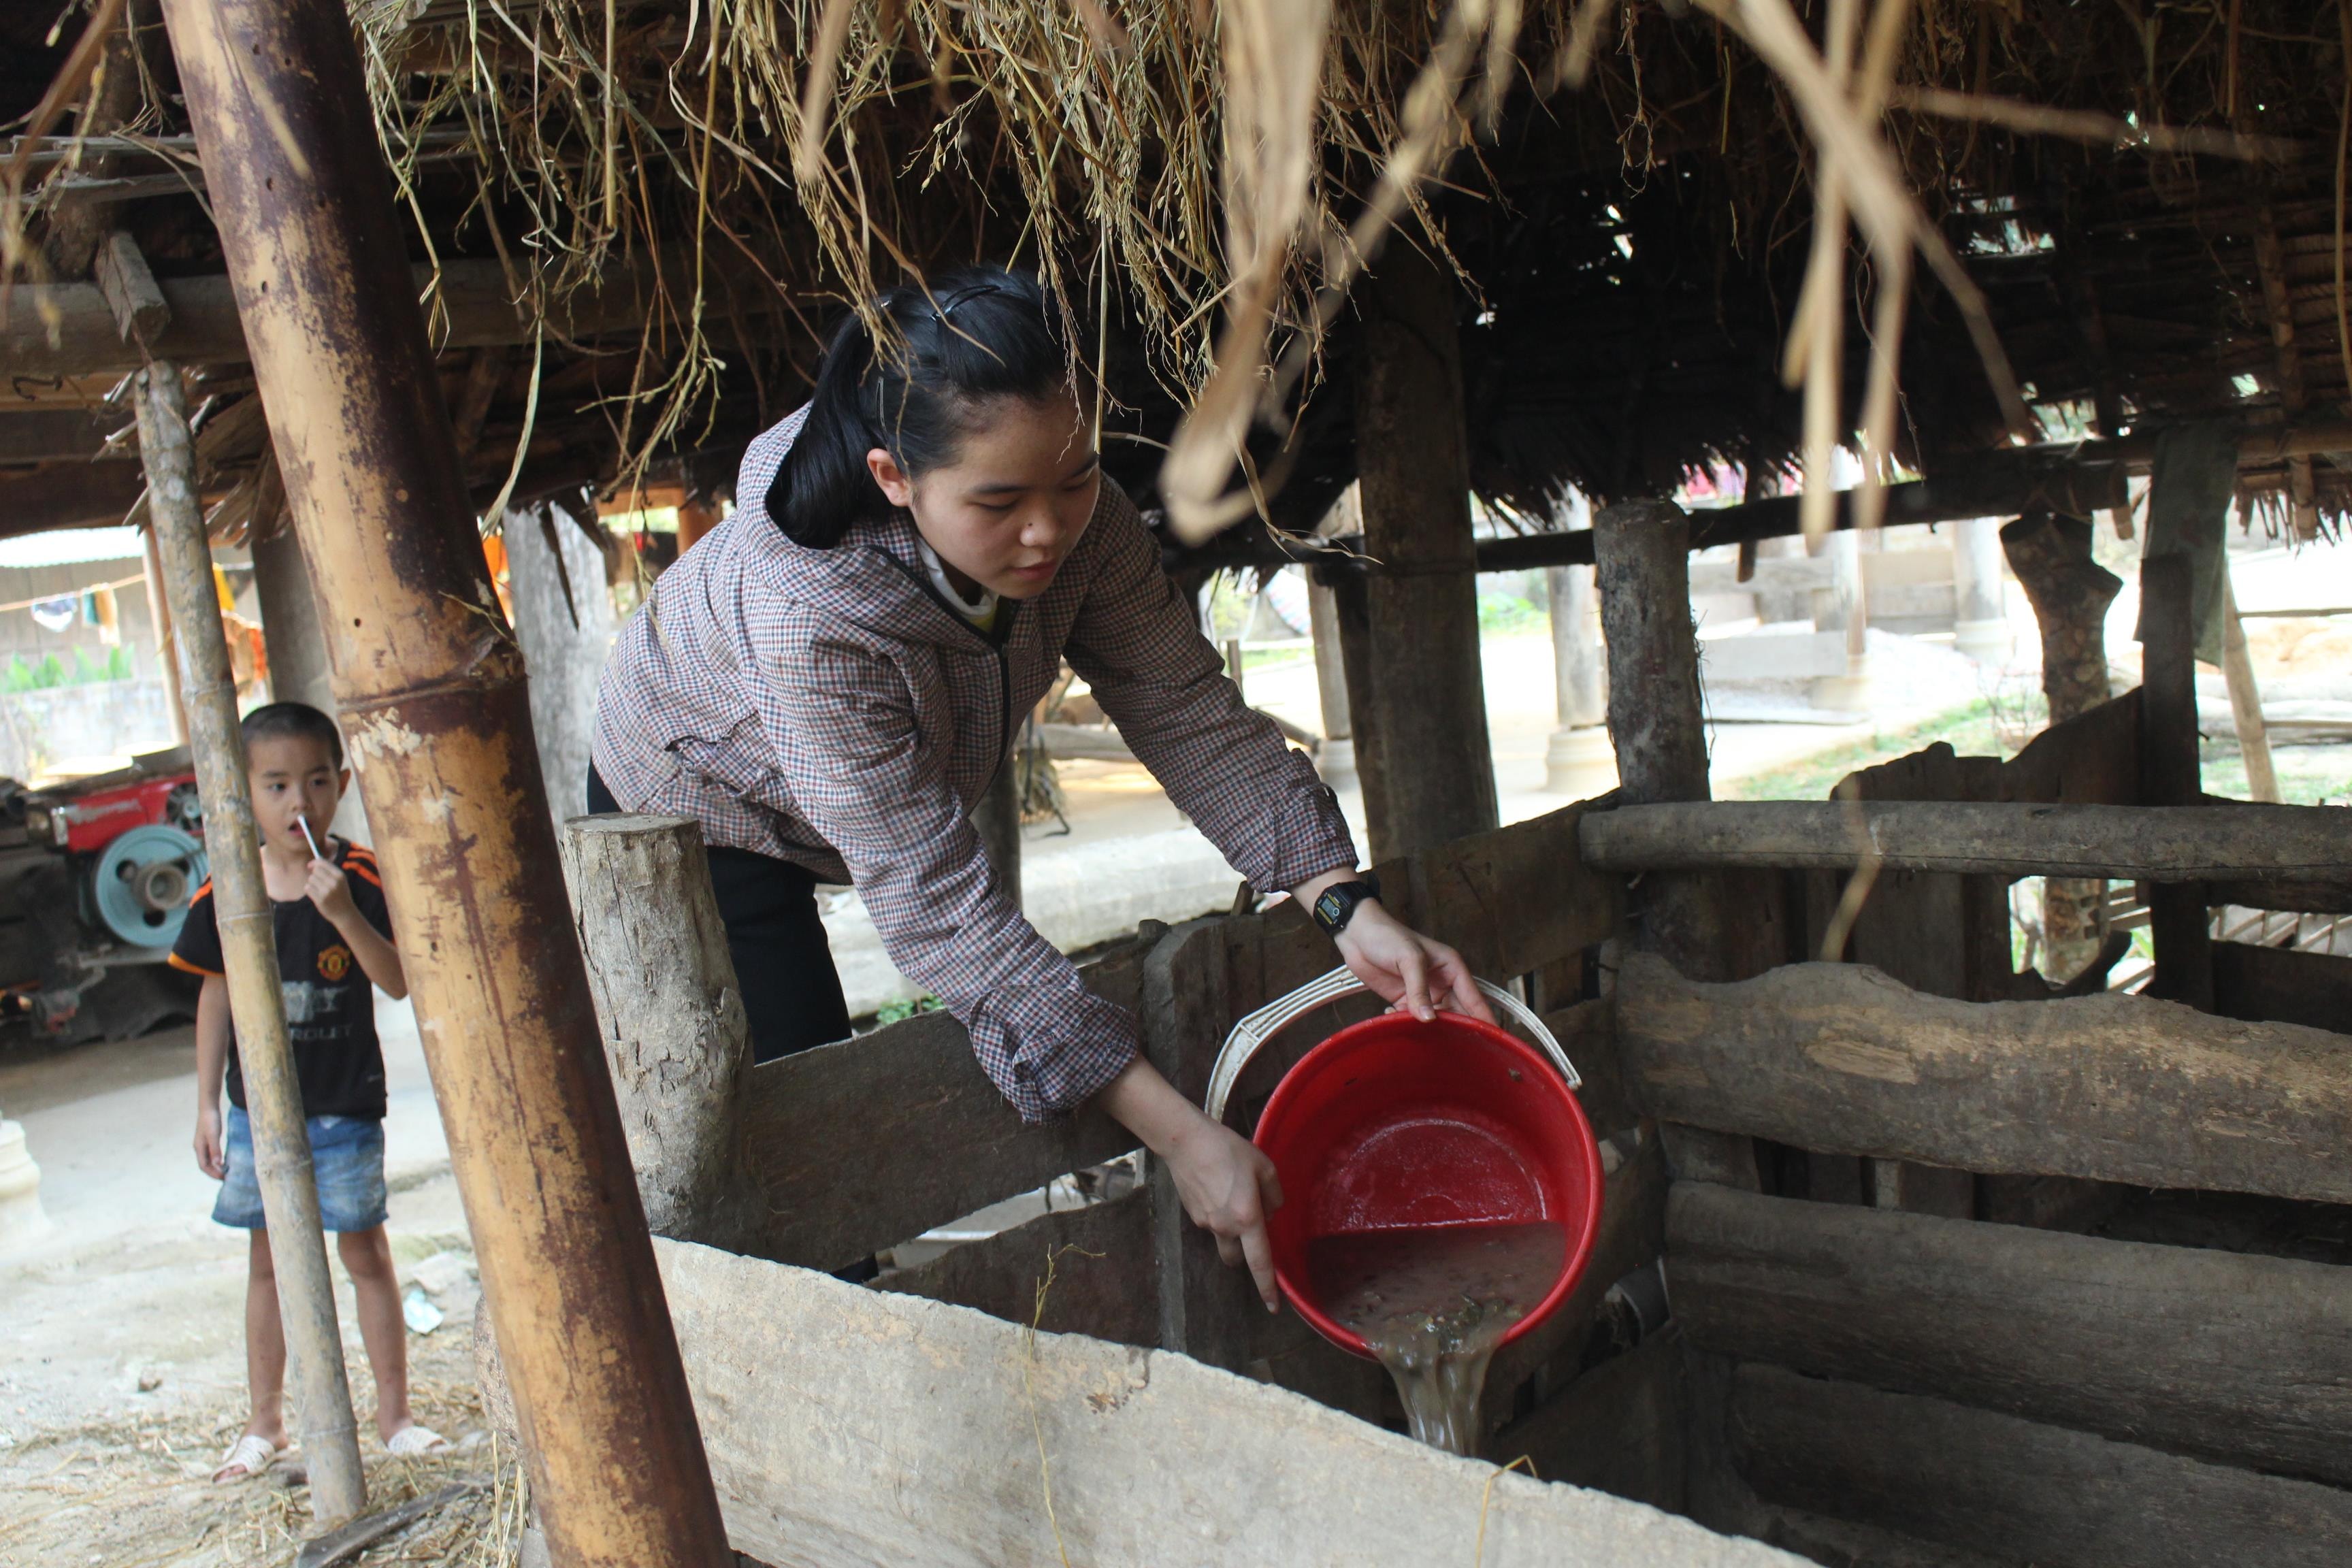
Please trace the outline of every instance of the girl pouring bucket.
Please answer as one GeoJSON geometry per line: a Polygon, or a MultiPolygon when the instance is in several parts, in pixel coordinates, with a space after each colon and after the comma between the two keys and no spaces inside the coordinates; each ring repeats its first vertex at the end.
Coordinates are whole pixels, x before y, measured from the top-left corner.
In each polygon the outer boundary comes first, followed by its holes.
{"type": "Polygon", "coordinates": [[[1311,908],[1354,978],[1420,1021],[1445,1007],[1483,1021],[1491,1015],[1458,954],[1398,922],[1358,873],[1354,843],[1329,791],[1225,677],[1133,505],[1101,472],[1072,331],[1034,279],[975,267],[890,290],[872,303],[887,342],[851,317],[832,335],[810,403],[751,443],[740,471],[735,513],[669,567],[618,638],[600,686],[589,807],[689,816],[700,822],[758,1060],[847,1037],[849,1021],[814,897],[817,882],[855,884],[895,965],[940,997],[967,1027],[981,1065],[1026,1121],[1097,1103],[1169,1165],[1188,1215],[1215,1235],[1227,1263],[1246,1263],[1270,1310],[1278,1296],[1265,1220],[1283,1200],[1275,1161],[1185,1100],[1139,1054],[1136,1019],[1080,984],[1074,967],[1024,920],[967,817],[1009,754],[1021,722],[1068,660],[1171,798],[1256,888],[1286,889],[1311,908]]]}

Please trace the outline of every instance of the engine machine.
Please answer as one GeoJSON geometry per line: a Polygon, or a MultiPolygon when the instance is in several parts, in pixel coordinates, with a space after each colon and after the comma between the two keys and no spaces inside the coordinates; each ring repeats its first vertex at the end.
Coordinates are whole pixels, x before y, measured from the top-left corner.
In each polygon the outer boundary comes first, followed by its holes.
{"type": "Polygon", "coordinates": [[[184,748],[138,757],[131,769],[35,792],[0,783],[0,1017],[23,1020],[51,1043],[129,1037],[176,1015],[193,1016],[195,980],[165,965],[192,896],[207,878],[202,806],[184,748]]]}

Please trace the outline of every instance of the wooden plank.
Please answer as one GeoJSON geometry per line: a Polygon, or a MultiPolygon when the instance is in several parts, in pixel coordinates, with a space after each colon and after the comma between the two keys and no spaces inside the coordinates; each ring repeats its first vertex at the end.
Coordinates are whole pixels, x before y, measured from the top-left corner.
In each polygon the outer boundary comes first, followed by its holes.
{"type": "Polygon", "coordinates": [[[2211,947],[2215,996],[2214,1010],[2221,1016],[2245,1020],[2283,1022],[2330,1029],[2352,1028],[2352,959],[2342,955],[2289,950],[2229,942],[2215,942],[2211,947]]]}
{"type": "Polygon", "coordinates": [[[656,1248],[732,1546],[763,1561],[829,1568],[904,1563],[954,1568],[1070,1562],[1097,1568],[1184,1563],[1340,1563],[1375,1568],[1467,1561],[1484,1517],[1484,1568],[1638,1562],[1645,1568],[1790,1568],[1785,1555],[1601,1493],[1548,1484],[1450,1456],[1283,1392],[1176,1356],[1069,1335],[1041,1334],[940,1302],[863,1289],[810,1272],[664,1240],[656,1248]]]}
{"type": "Polygon", "coordinates": [[[2352,913],[2352,878],[2335,879],[2241,879],[2234,878],[2214,878],[2206,884],[2210,907],[2234,905],[2287,911],[2319,913],[2352,913]]]}
{"type": "Polygon", "coordinates": [[[961,1245],[919,1266],[889,1271],[871,1282],[872,1289],[950,1302],[1046,1331],[1084,1333],[1107,1342],[1148,1346],[1158,1344],[1160,1326],[1152,1259],[1149,1193],[1140,1189],[1108,1202],[1049,1213],[986,1239],[961,1245]]]}
{"type": "Polygon", "coordinates": [[[1494,1435],[1486,1452],[1499,1464],[1525,1457],[1541,1479],[1592,1489],[1675,1512],[1684,1511],[1685,1440],[1691,1415],[1685,1356],[1680,1333],[1671,1324],[1631,1351],[1596,1366],[1550,1400],[1494,1435]]]}
{"type": "Polygon", "coordinates": [[[1759,1196],[1702,1184],[1676,1184],[1667,1207],[1667,1268],[1678,1322],[1700,1349],[1902,1392],[1927,1394],[2209,1458],[2345,1484],[2352,1481],[2352,1270],[2322,1264],[2197,1248],[2156,1246],[1910,1214],[1759,1196]]]}
{"type": "Polygon", "coordinates": [[[2242,1023],[2119,993],[2038,1003],[1969,1004],[1917,994],[1872,970],[1843,964],[1795,964],[1734,985],[1687,982],[1654,956],[1633,955],[1621,969],[1615,1016],[1629,1094],[1644,1113],[1811,1149],[1910,1160],[1981,1173],[2046,1173],[2343,1203],[2352,1199],[2352,1052],[2345,1037],[2292,1025],[2242,1023]]]}
{"type": "Polygon", "coordinates": [[[2086,877],[2177,882],[2226,877],[2241,881],[2352,879],[2352,815],[2345,807],[2244,805],[2165,807],[2044,805],[1997,802],[1864,802],[1855,809],[1838,802],[1694,802],[1633,806],[1590,814],[1580,821],[1580,843],[1588,863],[1620,871],[1758,867],[1843,870],[1853,868],[1866,847],[1874,846],[1884,870],[2086,877]]]}
{"type": "MultiPolygon", "coordinates": [[[[2139,633],[2143,649],[2141,798],[2151,806],[2184,807],[2201,798],[2189,561],[2184,552],[2143,560],[2139,633]]],[[[2146,891],[2155,968],[2145,993],[2210,1011],[2214,1004],[2207,891],[2203,887],[2164,885],[2180,879],[2161,879],[2146,891]]],[[[2244,869],[2231,860],[2214,869],[2242,875],[2244,869]]],[[[2339,842],[2352,846],[2340,826],[2336,830],[2339,842]]],[[[2315,868],[2308,874],[2326,877],[2341,873],[2315,868]]]]}
{"type": "Polygon", "coordinates": [[[2139,804],[2139,694],[2135,690],[2051,726],[2033,738],[2017,756],[2001,764],[2000,799],[2019,802],[2122,805],[2139,804]]]}
{"type": "MultiPolygon", "coordinates": [[[[921,1015],[860,1037],[752,1068],[742,1111],[748,1179],[761,1194],[766,1218],[742,1248],[749,1255],[819,1268],[841,1268],[946,1221],[1130,1151],[1137,1142],[1123,1127],[1091,1106],[1055,1123],[1025,1127],[980,1068],[962,1026],[945,1013],[921,1015]]],[[[1081,975],[1097,994],[1132,1007],[1139,994],[1142,957],[1132,946],[1082,967],[1081,975]]]]}
{"type": "Polygon", "coordinates": [[[1622,917],[1623,879],[1585,866],[1578,853],[1579,826],[1588,815],[1608,809],[1604,802],[1580,802],[1544,816],[1456,841],[1420,858],[1419,906],[1412,911],[1421,930],[1459,950],[1478,973],[1499,982],[1514,978],[1615,935],[1622,917]]]}
{"type": "Polygon", "coordinates": [[[1805,1376],[1777,1367],[1746,1365],[1734,1375],[1730,1441],[1742,1472],[1762,1498],[1988,1554],[2056,1568],[2204,1568],[2233,1561],[2275,1568],[2336,1568],[2352,1552],[2352,1493],[2315,1483],[2267,1476],[1937,1400],[1805,1376]]]}

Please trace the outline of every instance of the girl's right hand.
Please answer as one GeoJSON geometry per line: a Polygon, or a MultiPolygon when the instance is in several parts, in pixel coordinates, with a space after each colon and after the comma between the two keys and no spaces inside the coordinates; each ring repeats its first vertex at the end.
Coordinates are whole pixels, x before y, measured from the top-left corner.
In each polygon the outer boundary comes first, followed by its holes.
{"type": "Polygon", "coordinates": [[[194,1141],[194,1149],[199,1169],[207,1176],[216,1180],[224,1180],[226,1176],[225,1152],[223,1146],[221,1115],[216,1108],[208,1108],[199,1112],[194,1141]]]}

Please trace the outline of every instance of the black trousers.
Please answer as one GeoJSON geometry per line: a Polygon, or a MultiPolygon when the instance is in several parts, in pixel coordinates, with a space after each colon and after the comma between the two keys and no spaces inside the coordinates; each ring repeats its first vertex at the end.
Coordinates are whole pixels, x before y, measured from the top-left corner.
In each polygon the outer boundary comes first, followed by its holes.
{"type": "MultiPolygon", "coordinates": [[[[849,1037],[852,1033],[842,987],[817,908],[814,874],[793,863],[746,850],[712,846],[708,850],[713,892],[726,931],[748,1022],[754,1061],[762,1062],[849,1037]]],[[[593,815],[622,810],[593,767],[587,784],[587,806],[593,815]]]]}

